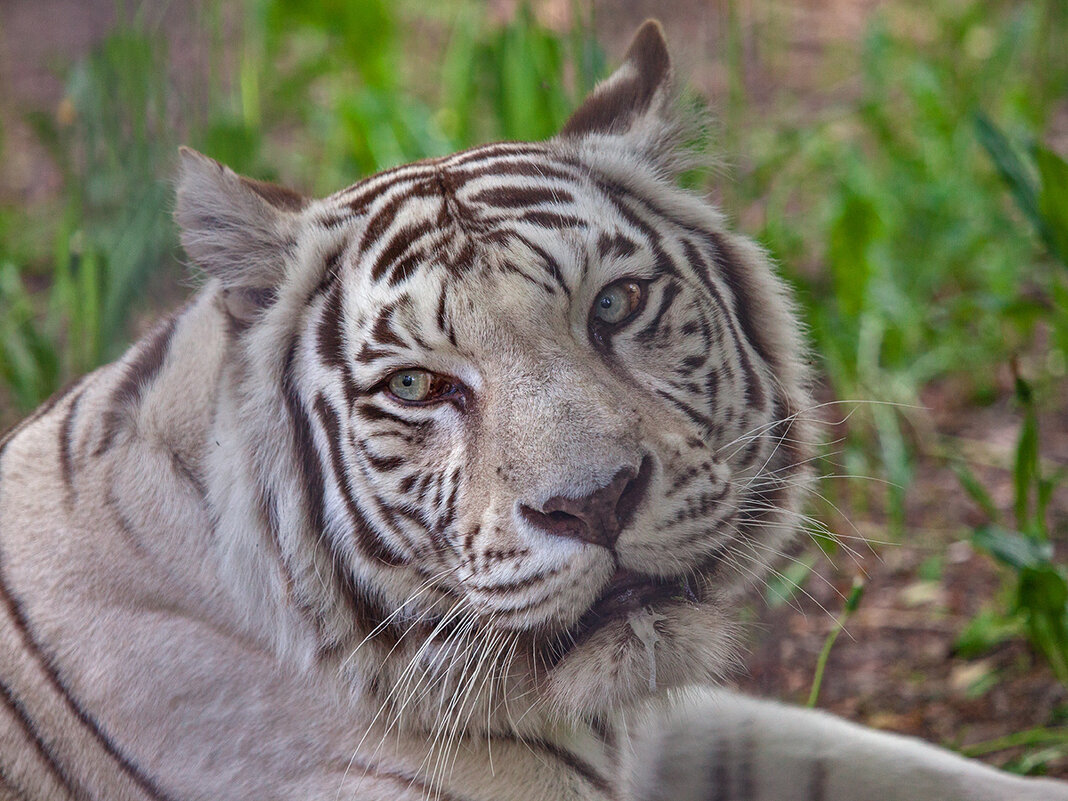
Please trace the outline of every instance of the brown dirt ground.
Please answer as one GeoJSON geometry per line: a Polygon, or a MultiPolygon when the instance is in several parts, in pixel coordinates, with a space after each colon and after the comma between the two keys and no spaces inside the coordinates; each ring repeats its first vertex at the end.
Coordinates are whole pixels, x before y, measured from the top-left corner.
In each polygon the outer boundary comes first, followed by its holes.
{"type": "MultiPolygon", "coordinates": [[[[1007,367],[999,377],[999,400],[985,409],[962,405],[963,394],[952,380],[930,386],[923,397],[922,436],[913,443],[920,455],[906,502],[905,534],[900,541],[890,543],[883,514],[854,512],[830,523],[834,531],[849,537],[860,533],[879,544],[869,548],[843,538],[856,553],[820,559],[803,593],[775,609],[760,605],[752,625],[752,647],[746,673],[736,680],[742,689],[804,704],[811,688],[817,657],[856,579],[864,580],[864,596],[831,652],[817,705],[876,728],[917,736],[952,747],[967,746],[1037,727],[1064,725],[1068,690],[1055,679],[1047,665],[1020,640],[1012,640],[979,657],[967,659],[955,653],[955,643],[966,624],[979,612],[1003,604],[1006,575],[987,556],[972,549],[969,537],[974,527],[987,522],[944,461],[942,443],[965,452],[1006,519],[1011,519],[1012,480],[1009,468],[1020,419],[1012,404],[1011,377],[1007,367]],[[939,565],[930,576],[931,560],[939,565]]],[[[1062,408],[1041,418],[1043,457],[1053,464],[1068,464],[1068,410],[1062,408]]],[[[1068,492],[1054,497],[1048,517],[1061,559],[1068,534],[1068,492]]],[[[1049,774],[1068,779],[1068,758],[1062,753],[1045,767],[1049,774]]],[[[1023,753],[1009,748],[985,758],[1002,766],[1023,753]]],[[[1053,394],[1063,400],[1067,388],[1063,384],[1053,394]]]]}
{"type": "MultiPolygon", "coordinates": [[[[906,535],[900,543],[857,548],[861,555],[820,560],[804,594],[782,607],[754,611],[748,672],[736,679],[740,688],[801,703],[808,694],[818,654],[855,577],[863,576],[867,588],[860,606],[832,651],[818,706],[878,728],[916,735],[949,745],[971,744],[1062,719],[1068,693],[1021,641],[1010,642],[975,660],[956,657],[953,644],[965,622],[997,597],[1003,578],[991,561],[968,545],[969,528],[983,521],[941,459],[942,444],[969,449],[985,467],[979,473],[1003,508],[1012,505],[1009,465],[1018,422],[1006,369],[996,403],[983,409],[961,404],[961,389],[950,380],[928,388],[922,400],[928,410],[914,416],[914,440],[921,454],[907,504],[906,535]],[[920,579],[921,565],[939,558],[942,572],[937,581],[920,579]]],[[[594,0],[598,33],[612,55],[620,54],[631,32],[648,15],[662,18],[683,72],[715,102],[728,89],[723,57],[729,6],[734,8],[742,30],[748,95],[757,105],[768,98],[772,80],[790,88],[812,109],[828,101],[813,89],[825,79],[823,55],[835,44],[858,42],[875,2],[871,0],[744,1],[736,3],[684,0],[668,4],[646,0],[594,0]],[[759,33],[772,24],[789,46],[782,55],[766,54],[759,33]]],[[[82,53],[114,23],[112,0],[5,0],[0,6],[0,97],[7,147],[0,169],[0,200],[44,202],[58,191],[58,176],[17,119],[27,108],[55,109],[63,91],[54,69],[82,53]]],[[[1043,420],[1043,455],[1053,463],[1068,464],[1068,385],[1055,392],[1060,407],[1043,420]]],[[[176,30],[178,61],[188,52],[189,22],[197,5],[194,0],[149,1],[144,6],[176,30]]],[[[877,511],[849,510],[833,527],[849,537],[859,532],[876,541],[888,539],[883,516],[877,511]]],[[[1051,517],[1059,544],[1068,538],[1068,498],[1057,497],[1051,517]]],[[[538,9],[546,21],[568,19],[561,0],[543,0],[538,9]]],[[[1062,756],[1049,766],[1052,774],[1068,778],[1068,758],[1062,756]]],[[[495,0],[490,13],[507,14],[514,1],[495,0]]],[[[1017,754],[1007,750],[990,756],[999,765],[1017,754]]],[[[843,80],[836,91],[849,91],[849,80],[843,80]]]]}

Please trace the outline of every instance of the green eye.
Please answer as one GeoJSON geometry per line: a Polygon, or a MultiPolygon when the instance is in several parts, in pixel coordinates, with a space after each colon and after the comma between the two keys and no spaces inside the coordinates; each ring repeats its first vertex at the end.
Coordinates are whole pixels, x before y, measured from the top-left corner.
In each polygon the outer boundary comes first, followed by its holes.
{"type": "Polygon", "coordinates": [[[388,384],[389,391],[400,400],[414,402],[424,401],[430,398],[435,382],[436,375],[424,370],[404,370],[391,375],[388,384]]]}
{"type": "Polygon", "coordinates": [[[638,282],[631,280],[625,280],[610,285],[601,291],[594,302],[592,313],[596,319],[611,325],[617,325],[625,321],[633,315],[640,306],[643,298],[644,289],[638,282]]]}
{"type": "Polygon", "coordinates": [[[406,403],[430,403],[454,398],[461,404],[463,400],[462,386],[453,379],[427,370],[413,368],[398,371],[389,376],[385,387],[396,400],[406,403]]]}

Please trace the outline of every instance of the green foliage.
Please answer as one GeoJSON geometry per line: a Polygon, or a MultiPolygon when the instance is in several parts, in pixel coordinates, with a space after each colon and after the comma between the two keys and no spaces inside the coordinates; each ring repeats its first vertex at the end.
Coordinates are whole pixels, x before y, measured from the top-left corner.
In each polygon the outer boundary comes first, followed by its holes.
{"type": "MultiPolygon", "coordinates": [[[[407,88],[418,79],[399,69],[431,58],[401,32],[408,29],[395,4],[383,0],[333,1],[311,4],[287,0],[250,0],[234,75],[220,68],[230,44],[223,35],[219,4],[208,4],[205,35],[216,42],[208,85],[209,108],[174,108],[173,98],[182,96],[168,78],[166,42],[138,21],[119,28],[68,70],[65,97],[57,115],[34,113],[27,120],[63,174],[63,207],[53,226],[54,246],[49,254],[15,252],[11,223],[0,228],[0,375],[11,400],[23,413],[38,404],[64,381],[116,356],[128,338],[127,326],[135,301],[144,294],[153,274],[178,260],[170,218],[170,178],[179,137],[244,173],[275,180],[274,163],[310,191],[328,191],[395,164],[444,154],[492,138],[535,139],[548,137],[561,125],[575,102],[604,73],[604,55],[585,27],[577,23],[567,36],[547,30],[525,8],[505,26],[489,26],[471,8],[461,7],[452,21],[439,85],[424,86],[422,95],[407,88]]],[[[0,209],[0,223],[15,219],[16,212],[0,209]]]]}
{"type": "MultiPolygon", "coordinates": [[[[735,189],[726,189],[728,205],[740,213],[757,203],[764,221],[759,234],[801,290],[816,349],[837,397],[898,403],[861,406],[851,420],[845,458],[849,473],[884,473],[890,482],[888,511],[899,534],[904,532],[904,498],[913,470],[912,425],[923,387],[950,374],[969,379],[977,400],[992,392],[992,368],[1031,343],[1037,326],[1052,325],[1058,360],[1068,354],[1064,307],[1065,276],[1038,252],[1029,230],[1013,224],[1000,173],[1012,174],[1017,197],[1043,227],[1050,252],[1058,252],[1054,232],[1068,230],[1051,222],[1064,210],[1064,162],[1048,150],[1035,145],[1033,166],[1020,165],[1008,146],[995,168],[981,144],[999,147],[977,109],[984,109],[1021,131],[1040,131],[1064,97],[1068,68],[1057,42],[1068,36],[1067,16],[1051,2],[979,3],[892,4],[874,18],[854,70],[856,91],[802,127],[750,117],[736,123],[749,133],[734,158],[744,166],[735,189]],[[922,38],[905,32],[919,29],[937,32],[922,38]]],[[[791,99],[784,92],[782,120],[792,119],[791,99]]]]}
{"type": "Polygon", "coordinates": [[[17,407],[26,412],[54,391],[65,378],[79,374],[118,354],[128,339],[127,322],[133,305],[152,274],[173,257],[175,239],[168,218],[172,192],[163,167],[170,162],[175,144],[167,108],[165,41],[137,28],[119,27],[70,70],[66,82],[66,95],[55,118],[38,112],[26,119],[59,168],[64,181],[63,207],[55,224],[53,252],[41,255],[11,252],[0,244],[0,337],[0,371],[17,407]],[[29,286],[45,283],[45,292],[31,292],[29,286]],[[43,316],[38,296],[46,296],[43,316]]]}
{"type": "Polygon", "coordinates": [[[378,0],[310,5],[292,0],[253,0],[246,28],[241,75],[255,76],[237,82],[228,103],[221,104],[196,147],[243,170],[269,176],[268,164],[279,164],[301,176],[316,191],[330,191],[357,178],[401,163],[441,155],[491,139],[546,139],[561,125],[579,95],[589,89],[605,68],[603,54],[585,28],[578,23],[566,37],[542,27],[524,5],[506,25],[490,26],[479,9],[462,3],[452,14],[440,66],[429,71],[437,80],[427,82],[425,73],[405,72],[425,66],[430,55],[395,5],[378,0]],[[283,133],[284,146],[275,145],[275,132],[283,133]],[[300,148],[293,148],[292,136],[300,138],[300,148]]]}
{"type": "Polygon", "coordinates": [[[858,608],[864,592],[864,583],[856,580],[844,604],[843,611],[826,637],[817,661],[812,686],[806,704],[810,708],[814,707],[817,703],[825,669],[833,646],[849,619],[858,608]]]}
{"type": "Polygon", "coordinates": [[[70,205],[57,244],[55,286],[61,306],[70,312],[71,341],[85,344],[71,368],[79,372],[117,354],[128,337],[125,327],[131,305],[149,277],[173,251],[174,239],[168,218],[171,190],[161,168],[172,160],[175,144],[167,111],[166,42],[160,37],[134,29],[121,29],[107,37],[68,77],[67,98],[73,110],[73,121],[54,132],[55,156],[63,171],[70,205]]]}
{"type": "Polygon", "coordinates": [[[1040,185],[1039,198],[1039,212],[1048,234],[1048,243],[1051,251],[1064,265],[1068,267],[1068,163],[1057,154],[1039,145],[1034,145],[1033,154],[1038,172],[1040,185]]]}
{"type": "Polygon", "coordinates": [[[1068,473],[1064,467],[1052,475],[1044,475],[1038,451],[1039,433],[1032,388],[1025,380],[1016,377],[1016,394],[1024,415],[1017,443],[1013,468],[1015,528],[1002,525],[992,500],[979,481],[964,468],[959,469],[965,489],[991,517],[990,522],[975,529],[972,542],[1006,568],[1010,577],[1008,606],[1004,611],[987,610],[971,622],[958,640],[958,649],[965,655],[977,654],[1013,635],[1022,633],[1045,658],[1055,674],[1063,683],[1068,684],[1068,572],[1055,559],[1047,521],[1047,510],[1053,492],[1068,473]]]}
{"type": "Polygon", "coordinates": [[[1037,143],[1032,143],[1029,148],[1032,165],[1025,164],[1006,134],[983,114],[976,114],[975,121],[977,135],[1010,190],[1020,210],[1033,226],[1052,255],[1068,267],[1068,163],[1055,153],[1037,143]]]}
{"type": "MultiPolygon", "coordinates": [[[[972,541],[1006,567],[1010,574],[1009,603],[1004,611],[988,610],[969,624],[958,644],[962,650],[974,654],[1016,633],[1023,633],[1045,658],[1058,678],[1068,685],[1068,571],[1056,561],[1047,518],[1048,508],[1055,488],[1068,476],[1065,466],[1047,476],[1042,469],[1036,400],[1033,386],[1017,374],[1014,391],[1023,414],[1013,465],[1015,528],[1001,525],[996,507],[981,484],[967,469],[957,469],[965,490],[975,499],[991,521],[975,530],[972,541]]],[[[1061,157],[1033,141],[1026,149],[1028,156],[1024,157],[1006,134],[987,117],[977,113],[974,122],[977,135],[1025,219],[1030,223],[1048,252],[1068,268],[1068,165],[1061,157]]],[[[1065,322],[1062,308],[1060,315],[1051,315],[1051,324],[1063,343],[1065,322]]],[[[1055,285],[1051,294],[1063,298],[1062,285],[1055,285]]]]}
{"type": "Polygon", "coordinates": [[[1040,727],[1014,733],[991,740],[965,747],[961,750],[966,756],[979,757],[1011,749],[1026,749],[1023,755],[1004,765],[1004,769],[1023,774],[1043,774],[1046,763],[1064,756],[1068,751],[1068,729],[1040,727]]]}
{"type": "Polygon", "coordinates": [[[58,382],[59,354],[55,346],[38,328],[35,318],[35,311],[14,262],[4,261],[0,263],[0,325],[0,375],[17,404],[24,409],[30,408],[53,391],[58,382]]]}

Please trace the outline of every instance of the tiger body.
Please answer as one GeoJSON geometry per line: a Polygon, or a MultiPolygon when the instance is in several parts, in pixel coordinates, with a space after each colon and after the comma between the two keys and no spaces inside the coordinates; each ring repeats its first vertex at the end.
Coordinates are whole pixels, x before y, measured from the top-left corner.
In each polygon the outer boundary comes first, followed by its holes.
{"type": "Polygon", "coordinates": [[[186,250],[210,278],[195,298],[113,363],[85,377],[14,430],[0,449],[0,799],[441,799],[501,801],[718,798],[745,801],[886,798],[1068,798],[1063,785],[1012,778],[915,742],[861,729],[832,718],[708,689],[735,663],[732,605],[763,573],[795,531],[811,447],[807,369],[790,300],[759,249],[727,230],[713,208],[674,186],[667,55],[658,26],[646,24],[620,67],[549,143],[501,143],[385,172],[320,201],[248,180],[193,152],[184,152],[177,213],[186,250]]]}

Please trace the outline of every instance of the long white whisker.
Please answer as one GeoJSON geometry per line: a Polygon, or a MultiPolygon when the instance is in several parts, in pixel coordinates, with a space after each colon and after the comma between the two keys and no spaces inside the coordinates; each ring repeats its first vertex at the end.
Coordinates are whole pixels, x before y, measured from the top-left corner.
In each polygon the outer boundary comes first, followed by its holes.
{"type": "MultiPolygon", "coordinates": [[[[352,765],[362,748],[363,744],[380,717],[385,710],[403,682],[403,677],[413,665],[418,663],[437,631],[444,625],[446,620],[454,610],[462,609],[467,602],[461,597],[439,622],[414,655],[398,680],[392,686],[372,718],[356,747],[343,775],[338,790],[339,798],[343,783],[352,765]]],[[[389,728],[387,728],[372,754],[372,759],[379,751],[389,733],[389,728]]],[[[391,654],[399,645],[403,635],[389,652],[391,654]]],[[[419,623],[417,619],[404,634],[419,623]]],[[[357,797],[360,784],[356,789],[357,797]]]]}
{"type": "Polygon", "coordinates": [[[404,611],[407,606],[430,590],[434,582],[444,576],[456,571],[458,567],[450,569],[445,569],[434,575],[427,578],[405,601],[400,604],[385,618],[376,625],[355,647],[341,663],[338,668],[339,674],[356,655],[359,650],[370,640],[384,629],[390,622],[404,611]]]}

